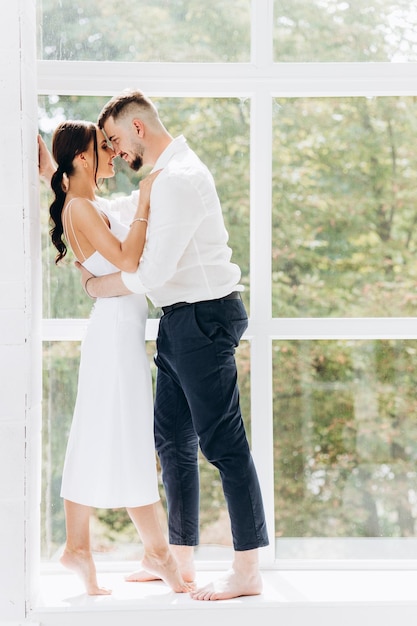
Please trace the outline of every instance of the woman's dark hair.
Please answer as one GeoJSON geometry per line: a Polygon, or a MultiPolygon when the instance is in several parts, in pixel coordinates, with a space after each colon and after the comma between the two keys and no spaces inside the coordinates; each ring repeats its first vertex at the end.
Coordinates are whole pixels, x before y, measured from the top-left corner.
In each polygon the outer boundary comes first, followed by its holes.
{"type": "Polygon", "coordinates": [[[52,154],[58,167],[51,180],[51,185],[55,198],[49,207],[50,221],[52,225],[50,232],[52,243],[58,251],[55,261],[56,265],[67,254],[67,247],[63,239],[62,210],[64,206],[66,195],[63,185],[63,175],[70,177],[74,170],[73,161],[77,155],[87,150],[92,140],[93,142],[95,158],[95,167],[94,178],[97,186],[96,176],[98,165],[97,129],[94,123],[77,120],[75,121],[70,120],[62,123],[55,129],[52,140],[52,154]]]}

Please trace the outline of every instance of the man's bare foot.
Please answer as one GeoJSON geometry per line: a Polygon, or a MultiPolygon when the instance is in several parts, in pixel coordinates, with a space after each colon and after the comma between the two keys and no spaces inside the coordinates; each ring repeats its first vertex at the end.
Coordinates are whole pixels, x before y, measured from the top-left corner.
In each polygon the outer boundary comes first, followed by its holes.
{"type": "Polygon", "coordinates": [[[201,588],[195,590],[190,593],[192,599],[205,601],[226,600],[242,596],[258,595],[262,593],[262,578],[258,572],[252,575],[244,574],[232,569],[220,579],[201,588]]]}
{"type": "MultiPolygon", "coordinates": [[[[180,573],[184,581],[191,584],[195,578],[195,567],[193,559],[194,550],[192,546],[179,546],[170,544],[170,549],[174,556],[177,562],[180,573]]],[[[126,576],[125,580],[129,582],[147,582],[161,579],[161,577],[153,574],[143,569],[139,569],[126,576]]]]}
{"type": "Polygon", "coordinates": [[[81,551],[72,551],[67,548],[66,547],[60,559],[61,564],[78,575],[82,580],[85,586],[88,595],[111,595],[111,590],[98,586],[95,565],[91,553],[80,550],[81,551]]]}
{"type": "Polygon", "coordinates": [[[137,572],[144,572],[144,576],[133,578],[134,574],[130,575],[126,580],[143,582],[147,580],[163,580],[175,593],[186,593],[194,590],[194,583],[185,581],[181,574],[176,560],[170,551],[160,555],[146,553],[142,560],[142,569],[137,572]]]}

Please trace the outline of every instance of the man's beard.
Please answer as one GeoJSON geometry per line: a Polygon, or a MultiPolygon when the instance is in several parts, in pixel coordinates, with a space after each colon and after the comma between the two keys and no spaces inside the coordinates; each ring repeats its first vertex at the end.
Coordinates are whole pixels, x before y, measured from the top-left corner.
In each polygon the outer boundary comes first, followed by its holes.
{"type": "Polygon", "coordinates": [[[141,155],[137,154],[134,159],[133,159],[129,165],[132,170],[137,171],[142,167],[143,163],[143,158],[141,155]]]}

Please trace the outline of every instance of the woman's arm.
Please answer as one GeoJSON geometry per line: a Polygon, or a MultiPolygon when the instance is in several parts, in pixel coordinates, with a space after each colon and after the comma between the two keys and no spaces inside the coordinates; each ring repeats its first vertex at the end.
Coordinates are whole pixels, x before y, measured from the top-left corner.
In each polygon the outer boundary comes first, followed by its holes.
{"type": "Polygon", "coordinates": [[[74,230],[82,248],[87,251],[88,246],[92,251],[96,250],[117,267],[122,270],[132,272],[136,270],[143,252],[146,240],[147,221],[150,204],[150,195],[153,183],[159,171],[148,176],[140,182],[140,189],[138,205],[128,234],[124,241],[120,241],[108,228],[103,219],[92,204],[86,199],[76,199],[71,206],[71,219],[74,230]]]}
{"type": "Polygon", "coordinates": [[[52,177],[56,170],[56,166],[48,149],[42,137],[38,134],[38,160],[39,174],[42,179],[50,185],[52,177]]]}

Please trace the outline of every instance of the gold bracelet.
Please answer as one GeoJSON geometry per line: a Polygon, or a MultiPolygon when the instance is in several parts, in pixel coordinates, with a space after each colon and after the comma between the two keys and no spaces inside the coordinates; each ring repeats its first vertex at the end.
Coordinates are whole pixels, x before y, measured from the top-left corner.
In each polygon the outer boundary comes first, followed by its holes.
{"type": "Polygon", "coordinates": [[[148,223],[148,219],[141,217],[133,219],[133,220],[130,225],[131,226],[136,222],[146,222],[147,225],[148,223]]]}
{"type": "Polygon", "coordinates": [[[92,299],[96,299],[95,297],[90,294],[87,288],[87,284],[89,280],[90,280],[95,277],[94,276],[90,276],[86,281],[84,285],[84,290],[88,296],[92,299]]]}

